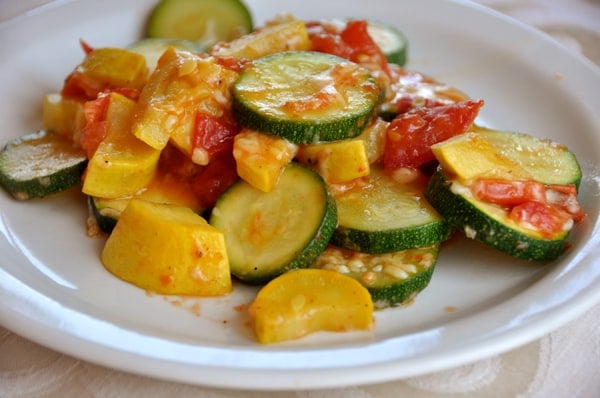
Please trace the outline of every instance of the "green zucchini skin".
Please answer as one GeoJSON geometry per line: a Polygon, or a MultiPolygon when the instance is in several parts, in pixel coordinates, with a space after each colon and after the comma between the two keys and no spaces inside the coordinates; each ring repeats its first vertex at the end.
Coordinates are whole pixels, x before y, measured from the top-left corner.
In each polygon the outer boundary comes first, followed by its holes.
{"type": "Polygon", "coordinates": [[[26,200],[34,198],[40,198],[66,190],[80,184],[82,175],[87,165],[87,159],[82,150],[75,148],[67,138],[45,130],[40,131],[22,136],[9,142],[0,152],[0,185],[16,199],[21,200],[26,200]]]}
{"type": "Polygon", "coordinates": [[[393,307],[410,304],[418,294],[422,292],[429,284],[433,277],[436,266],[437,258],[436,253],[436,262],[398,284],[390,284],[386,286],[372,287],[367,288],[371,295],[376,308],[382,308],[393,307]]]}
{"type": "Polygon", "coordinates": [[[433,276],[439,253],[440,245],[436,244],[427,247],[405,250],[391,253],[379,254],[366,254],[340,248],[330,245],[314,264],[313,268],[331,269],[351,277],[360,282],[370,293],[376,309],[381,309],[409,304],[416,296],[428,286],[433,276]]]}
{"type": "Polygon", "coordinates": [[[293,269],[310,267],[326,247],[337,224],[337,211],[335,202],[321,177],[315,172],[297,163],[291,163],[285,169],[277,185],[272,191],[267,193],[259,191],[242,180],[235,183],[219,198],[210,215],[209,223],[224,232],[227,246],[231,272],[236,278],[253,285],[262,285],[279,275],[293,269]],[[266,242],[260,237],[265,224],[250,225],[253,221],[262,217],[271,218],[276,225],[283,225],[276,234],[266,233],[266,242]],[[254,238],[261,242],[253,243],[254,238]]]}
{"type": "MultiPolygon", "coordinates": [[[[91,196],[88,196],[88,206],[92,215],[93,215],[100,230],[106,233],[110,234],[116,225],[121,211],[116,209],[110,209],[113,211],[107,212],[106,210],[108,207],[106,203],[102,199],[91,196]]],[[[118,199],[113,199],[114,202],[118,199]]]]}
{"type": "Polygon", "coordinates": [[[569,231],[562,232],[552,239],[545,239],[536,234],[523,229],[518,229],[485,212],[483,208],[476,206],[477,201],[473,199],[469,200],[465,196],[453,193],[451,189],[452,182],[446,179],[441,168],[438,168],[432,176],[425,190],[425,196],[432,205],[447,221],[452,227],[464,231],[466,236],[516,258],[531,260],[546,261],[555,259],[565,252],[569,231]]]}
{"type": "Polygon", "coordinates": [[[297,144],[312,144],[353,138],[359,135],[370,122],[382,97],[382,93],[367,70],[342,58],[328,54],[308,51],[289,51],[263,57],[255,61],[253,65],[242,73],[234,85],[232,92],[232,111],[235,118],[241,125],[247,128],[279,136],[297,144]],[[308,79],[323,72],[325,67],[353,64],[358,72],[362,74],[363,81],[358,85],[353,87],[349,102],[351,106],[338,109],[328,115],[315,115],[316,111],[299,115],[289,114],[279,108],[280,97],[271,101],[272,94],[270,92],[267,100],[251,98],[257,89],[276,87],[282,84],[287,85],[287,90],[276,89],[288,94],[291,100],[299,98],[294,91],[299,87],[306,85],[308,79]]]}
{"type": "Polygon", "coordinates": [[[374,254],[380,254],[403,250],[428,246],[448,239],[451,234],[451,230],[445,220],[441,220],[405,229],[398,229],[386,231],[368,231],[350,228],[342,226],[338,226],[332,238],[331,243],[340,247],[360,252],[374,254]]]}
{"type": "Polygon", "coordinates": [[[380,254],[433,245],[449,238],[451,230],[446,221],[423,197],[425,182],[419,179],[411,183],[402,184],[397,182],[377,167],[373,166],[364,186],[336,196],[336,202],[338,210],[338,225],[330,243],[354,251],[372,254],[380,254]]]}

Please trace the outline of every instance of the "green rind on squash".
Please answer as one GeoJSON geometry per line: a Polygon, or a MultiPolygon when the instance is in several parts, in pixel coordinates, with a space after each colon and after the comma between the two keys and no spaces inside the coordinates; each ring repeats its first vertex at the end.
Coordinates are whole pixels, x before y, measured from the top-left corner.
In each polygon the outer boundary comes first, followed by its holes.
{"type": "Polygon", "coordinates": [[[329,246],[323,255],[318,258],[313,267],[336,270],[359,281],[368,290],[371,295],[375,308],[381,309],[409,304],[421,292],[428,286],[433,276],[439,253],[440,245],[436,244],[427,247],[405,250],[393,253],[377,254],[360,253],[329,246]],[[401,278],[394,277],[385,271],[385,265],[395,264],[395,265],[406,270],[406,275],[401,278]],[[370,263],[359,271],[350,263],[358,258],[370,263]],[[332,253],[336,253],[345,259],[339,264],[332,264],[332,253]],[[366,277],[365,273],[372,273],[371,278],[366,277]]]}
{"type": "Polygon", "coordinates": [[[553,260],[562,254],[567,246],[568,231],[563,231],[551,239],[544,238],[537,232],[520,227],[508,220],[506,216],[492,215],[490,210],[494,205],[485,203],[461,194],[456,194],[451,191],[452,182],[446,179],[441,168],[438,168],[431,178],[425,192],[425,196],[432,205],[447,221],[450,225],[465,232],[466,236],[514,257],[527,260],[553,260]]]}
{"type": "Polygon", "coordinates": [[[111,233],[114,228],[115,227],[120,215],[129,202],[130,198],[122,199],[105,199],[88,196],[88,206],[99,228],[106,233],[111,233]]]}
{"type": "Polygon", "coordinates": [[[243,180],[234,183],[218,200],[210,215],[209,223],[224,233],[232,275],[249,284],[263,284],[283,273],[293,269],[310,267],[326,247],[337,224],[337,212],[335,202],[321,177],[315,172],[297,163],[292,163],[287,166],[274,189],[267,193],[257,190],[243,180]],[[283,225],[282,229],[264,244],[251,242],[252,238],[260,239],[261,230],[254,230],[251,221],[264,216],[272,218],[283,225]],[[311,203],[304,191],[303,184],[313,184],[305,190],[314,190],[319,203],[311,203]],[[316,225],[309,225],[309,212],[315,212],[316,225]],[[244,245],[252,244],[251,249],[244,245]],[[246,233],[251,230],[251,234],[246,233]]]}
{"type": "Polygon", "coordinates": [[[87,164],[87,158],[82,150],[74,147],[67,138],[55,133],[41,130],[40,131],[23,136],[9,142],[0,152],[0,185],[15,198],[21,200],[48,196],[68,189],[80,184],[82,175],[87,164]]]}
{"type": "MultiPolygon", "coordinates": [[[[348,60],[327,54],[308,51],[288,51],[263,57],[255,61],[253,65],[242,73],[234,85],[232,92],[232,111],[235,118],[241,125],[247,128],[279,136],[298,144],[312,144],[354,138],[358,136],[370,122],[380,101],[382,93],[378,89],[371,91],[364,91],[361,98],[351,98],[348,102],[354,107],[354,103],[360,103],[360,109],[339,109],[331,115],[317,115],[318,111],[305,112],[299,115],[279,114],[275,111],[279,100],[274,100],[272,107],[259,102],[249,96],[258,87],[269,87],[273,85],[286,84],[306,85],[307,79],[322,72],[322,65],[350,64],[348,60]],[[290,73],[291,68],[296,68],[297,73],[290,73]],[[290,75],[286,76],[279,75],[279,72],[290,75]]],[[[364,82],[372,83],[372,87],[377,87],[369,72],[364,69],[364,82]]],[[[291,87],[287,92],[291,101],[298,99],[291,87]]]]}
{"type": "MultiPolygon", "coordinates": [[[[433,264],[421,270],[407,279],[399,283],[382,286],[369,287],[366,289],[370,292],[373,301],[376,308],[381,308],[392,307],[409,304],[420,293],[428,286],[433,276],[437,261],[438,251],[439,246],[436,246],[435,261],[433,264]]],[[[408,249],[411,250],[423,250],[421,249],[408,249]]]]}
{"type": "Polygon", "coordinates": [[[372,167],[364,185],[344,193],[336,195],[336,203],[338,210],[338,225],[330,243],[340,247],[360,252],[374,254],[386,253],[427,246],[446,240],[451,232],[447,223],[423,197],[424,182],[419,179],[410,183],[402,184],[397,182],[377,167],[372,167]]]}
{"type": "Polygon", "coordinates": [[[414,248],[424,247],[441,242],[449,238],[451,231],[447,223],[442,218],[441,220],[408,228],[396,229],[385,231],[368,231],[350,228],[342,226],[338,226],[332,238],[331,243],[337,246],[351,250],[373,254],[379,254],[386,253],[414,248]]]}

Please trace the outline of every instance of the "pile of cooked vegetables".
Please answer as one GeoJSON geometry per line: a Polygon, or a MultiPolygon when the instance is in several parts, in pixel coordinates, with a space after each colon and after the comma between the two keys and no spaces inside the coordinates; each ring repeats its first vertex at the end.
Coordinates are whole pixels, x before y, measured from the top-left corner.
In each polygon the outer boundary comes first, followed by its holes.
{"type": "Polygon", "coordinates": [[[552,260],[565,251],[570,230],[586,215],[576,200],[582,171],[574,155],[563,145],[528,135],[479,127],[475,121],[484,102],[406,67],[407,40],[401,32],[390,26],[366,19],[302,20],[283,14],[255,29],[247,8],[237,0],[162,0],[151,13],[145,38],[124,48],[93,47],[83,41],[84,58],[65,79],[61,91],[44,96],[42,130],[10,141],[0,153],[0,183],[17,200],[47,196],[77,186],[88,197],[92,224],[90,235],[107,237],[100,258],[108,272],[147,291],[170,295],[215,296],[230,294],[235,280],[261,287],[249,308],[259,342],[268,343],[292,339],[319,330],[360,330],[372,328],[373,310],[408,304],[430,282],[442,243],[457,231],[510,256],[530,260],[552,260]]]}

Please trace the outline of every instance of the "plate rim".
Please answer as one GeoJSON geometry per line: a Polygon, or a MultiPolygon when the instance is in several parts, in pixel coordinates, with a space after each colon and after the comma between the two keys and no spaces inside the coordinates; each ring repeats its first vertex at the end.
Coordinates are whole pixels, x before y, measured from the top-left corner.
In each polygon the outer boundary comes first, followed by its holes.
{"type": "MultiPolygon", "coordinates": [[[[199,384],[208,386],[247,389],[273,390],[336,387],[387,381],[398,378],[398,367],[403,365],[394,361],[368,365],[382,372],[376,377],[363,375],[361,380],[354,379],[356,368],[336,369],[286,370],[278,382],[265,384],[265,380],[256,377],[256,372],[263,372],[265,368],[249,369],[233,369],[226,366],[226,372],[235,373],[239,378],[237,383],[224,383],[214,376],[223,371],[222,367],[183,363],[154,358],[154,363],[134,369],[120,362],[115,365],[114,358],[122,356],[141,365],[149,357],[133,352],[126,352],[102,345],[98,342],[90,342],[102,351],[93,353],[83,348],[89,348],[90,340],[65,329],[50,326],[49,322],[60,321],[60,318],[37,319],[19,308],[26,301],[36,301],[29,304],[31,310],[42,302],[57,307],[55,311],[60,314],[64,311],[75,311],[68,308],[61,308],[60,304],[35,291],[28,291],[29,298],[15,290],[26,291],[30,288],[11,275],[0,266],[0,290],[2,297],[0,308],[0,322],[5,328],[38,343],[87,361],[133,373],[187,383],[193,382],[199,372],[207,372],[199,384]],[[69,342],[63,339],[56,341],[56,337],[66,335],[73,339],[69,342]],[[322,378],[322,372],[329,372],[334,378],[322,378]],[[312,377],[311,384],[307,385],[301,381],[312,377]],[[161,367],[170,367],[169,372],[156,369],[161,367]]],[[[600,301],[600,289],[589,288],[585,291],[579,292],[578,299],[563,303],[568,309],[552,316],[532,320],[519,330],[527,329],[529,333],[518,333],[507,343],[504,335],[496,336],[489,340],[480,342],[476,349],[466,352],[460,350],[433,364],[429,364],[426,373],[423,368],[403,371],[402,377],[409,377],[441,370],[457,365],[457,356],[459,364],[464,364],[507,351],[548,333],[582,314],[600,301]]],[[[544,40],[548,40],[547,36],[531,27],[481,5],[464,1],[451,1],[453,3],[478,9],[494,17],[503,19],[511,25],[532,31],[544,40]]],[[[77,0],[53,1],[53,8],[45,5],[7,21],[13,24],[16,18],[20,20],[64,5],[78,2],[77,0]]],[[[581,249],[581,255],[589,257],[597,251],[592,247],[600,242],[600,228],[597,222],[589,240],[581,249]]],[[[600,68],[581,55],[569,52],[569,56],[600,77],[600,68]]],[[[85,318],[87,314],[77,312],[74,316],[85,318]]],[[[337,349],[326,349],[319,352],[335,352],[337,349]]],[[[587,259],[594,265],[600,265],[593,259],[587,259]]],[[[0,220],[0,226],[6,228],[4,220],[0,220]]],[[[0,24],[0,32],[6,23],[0,24]]],[[[557,47],[567,50],[557,43],[557,47]]],[[[100,320],[90,319],[92,323],[100,320]]]]}

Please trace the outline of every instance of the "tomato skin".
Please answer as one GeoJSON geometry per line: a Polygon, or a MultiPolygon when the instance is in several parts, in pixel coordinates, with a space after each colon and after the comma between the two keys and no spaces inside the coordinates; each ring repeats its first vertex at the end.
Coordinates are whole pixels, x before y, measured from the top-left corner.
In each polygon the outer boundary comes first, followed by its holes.
{"type": "Polygon", "coordinates": [[[215,56],[215,60],[218,64],[226,69],[230,70],[234,72],[240,73],[245,70],[248,66],[252,64],[251,60],[243,59],[240,60],[234,57],[230,56],[225,57],[223,56],[215,56]]]}
{"type": "Polygon", "coordinates": [[[124,88],[100,92],[94,100],[84,102],[84,115],[86,123],[81,134],[80,140],[81,148],[85,151],[88,158],[92,157],[101,141],[105,138],[108,132],[108,123],[106,120],[107,111],[110,104],[111,94],[113,92],[120,94],[129,98],[135,100],[139,97],[139,90],[124,88]]]}
{"type": "Polygon", "coordinates": [[[373,63],[379,65],[383,71],[389,72],[387,60],[383,52],[369,34],[367,28],[368,25],[366,20],[353,20],[348,22],[344,28],[340,30],[332,25],[317,21],[311,21],[307,22],[307,29],[312,45],[312,50],[326,53],[338,56],[359,63],[373,63]]]}
{"type": "Polygon", "coordinates": [[[544,236],[548,238],[551,238],[564,229],[572,220],[571,215],[557,207],[549,204],[535,201],[527,201],[512,208],[509,214],[509,218],[520,224],[530,224],[544,236]]]}
{"type": "Polygon", "coordinates": [[[235,182],[239,179],[237,172],[235,160],[231,151],[224,151],[217,154],[208,165],[204,166],[191,180],[192,190],[204,208],[212,208],[221,194],[235,182]]]}
{"type": "Polygon", "coordinates": [[[435,159],[430,147],[434,144],[443,141],[459,134],[465,133],[474,121],[484,103],[483,100],[469,100],[446,105],[439,105],[431,107],[425,106],[414,108],[397,116],[390,124],[386,132],[386,144],[383,159],[384,170],[390,172],[402,167],[417,168],[435,159]]]}
{"type": "Polygon", "coordinates": [[[106,137],[108,130],[108,123],[106,120],[106,116],[110,100],[110,94],[108,92],[99,94],[95,100],[88,101],[84,103],[84,114],[86,122],[81,135],[81,146],[88,158],[92,157],[102,140],[106,137]]]}
{"type": "Polygon", "coordinates": [[[367,58],[369,62],[373,62],[380,65],[383,70],[387,71],[388,67],[387,60],[383,52],[369,34],[367,29],[368,25],[365,20],[355,20],[347,23],[346,27],[341,33],[341,37],[342,41],[352,48],[351,60],[355,62],[362,62],[367,58]]]}
{"type": "Polygon", "coordinates": [[[487,202],[494,203],[506,206],[515,206],[527,201],[531,201],[546,202],[546,189],[545,185],[539,182],[531,180],[520,180],[486,179],[477,179],[472,186],[472,191],[477,198],[487,202]]]}
{"type": "Polygon", "coordinates": [[[217,154],[224,151],[232,151],[234,136],[240,131],[240,127],[235,122],[232,118],[225,116],[218,118],[199,112],[196,114],[194,130],[192,136],[192,148],[201,148],[208,154],[209,159],[213,157],[217,154]]]}
{"type": "Polygon", "coordinates": [[[547,191],[547,202],[570,214],[575,222],[583,220],[587,215],[580,205],[577,198],[577,189],[575,185],[571,184],[572,185],[549,185],[547,191]]]}

